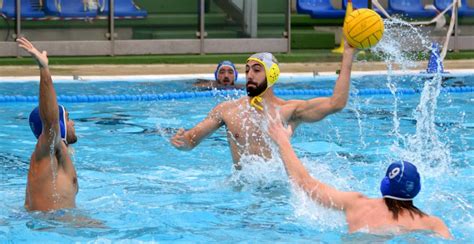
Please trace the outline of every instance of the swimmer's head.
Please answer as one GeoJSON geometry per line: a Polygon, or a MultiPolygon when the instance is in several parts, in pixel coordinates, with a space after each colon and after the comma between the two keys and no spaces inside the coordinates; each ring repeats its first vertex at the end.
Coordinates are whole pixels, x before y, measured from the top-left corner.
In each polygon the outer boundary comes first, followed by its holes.
{"type": "Polygon", "coordinates": [[[280,72],[277,59],[270,53],[265,52],[263,53],[257,53],[251,56],[247,59],[246,66],[246,88],[248,96],[253,97],[262,95],[265,91],[274,85],[278,79],[280,72]]]}
{"type": "Polygon", "coordinates": [[[384,198],[389,198],[402,201],[411,201],[419,192],[421,188],[420,176],[415,165],[405,161],[398,161],[391,164],[388,168],[385,176],[381,183],[380,189],[382,194],[384,198]]]}
{"type": "Polygon", "coordinates": [[[230,61],[227,60],[220,62],[217,67],[214,74],[215,75],[215,79],[219,85],[234,85],[235,81],[238,77],[238,73],[236,69],[234,64],[230,61]]]}
{"type": "MultiPolygon", "coordinates": [[[[59,119],[59,123],[61,138],[66,144],[72,144],[76,142],[77,138],[75,134],[74,121],[69,119],[69,114],[66,110],[63,105],[58,105],[59,119]]],[[[30,128],[37,139],[38,139],[42,132],[43,127],[42,126],[42,122],[40,114],[39,107],[35,107],[31,112],[29,118],[29,122],[30,128]]]]}

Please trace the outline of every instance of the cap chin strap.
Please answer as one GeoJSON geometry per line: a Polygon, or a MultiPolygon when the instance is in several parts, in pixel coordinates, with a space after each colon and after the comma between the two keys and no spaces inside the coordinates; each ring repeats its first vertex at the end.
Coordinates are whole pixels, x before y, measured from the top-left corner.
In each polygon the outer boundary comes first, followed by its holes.
{"type": "MultiPolygon", "coordinates": [[[[64,141],[65,145],[66,143],[66,147],[68,145],[67,138],[68,131],[67,124],[66,111],[64,107],[65,106],[59,105],[61,108],[63,117],[62,119],[65,132],[65,136],[63,139],[61,136],[62,141],[64,141]]],[[[59,126],[60,128],[60,137],[61,135],[61,126],[59,126]]]]}
{"type": "MultiPolygon", "coordinates": [[[[268,67],[266,63],[258,58],[251,57],[247,59],[247,62],[251,60],[257,62],[263,66],[265,71],[265,75],[267,82],[267,88],[260,94],[252,98],[250,102],[250,105],[258,110],[262,111],[264,110],[263,106],[259,105],[263,102],[263,97],[262,97],[267,90],[276,82],[276,78],[274,79],[273,80],[269,73],[271,68],[275,65],[277,64],[273,63],[272,67],[268,67]]],[[[277,73],[278,73],[276,77],[278,77],[279,71],[279,69],[277,69],[277,73]]]]}
{"type": "Polygon", "coordinates": [[[260,94],[250,99],[250,105],[258,110],[262,111],[264,110],[263,106],[259,105],[263,103],[263,97],[262,97],[265,93],[270,87],[267,84],[267,88],[260,94]]]}
{"type": "Polygon", "coordinates": [[[263,102],[263,98],[259,95],[260,96],[256,96],[252,98],[251,97],[250,104],[251,106],[261,111],[263,111],[263,106],[259,105],[260,104],[263,102]]]}

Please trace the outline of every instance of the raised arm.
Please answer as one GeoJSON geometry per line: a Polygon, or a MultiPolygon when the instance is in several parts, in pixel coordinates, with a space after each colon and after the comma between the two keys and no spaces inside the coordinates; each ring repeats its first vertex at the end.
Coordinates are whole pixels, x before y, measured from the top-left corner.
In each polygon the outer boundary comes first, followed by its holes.
{"type": "Polygon", "coordinates": [[[292,132],[292,127],[284,128],[279,117],[275,120],[271,120],[268,130],[270,137],[275,141],[279,148],[280,154],[285,166],[286,171],[289,177],[296,185],[300,187],[314,200],[322,204],[322,205],[340,210],[345,210],[351,207],[357,199],[364,197],[362,194],[354,192],[342,192],[316,179],[311,176],[298,158],[293,149],[289,139],[292,132]]]}
{"type": "Polygon", "coordinates": [[[316,98],[304,101],[300,100],[293,103],[294,109],[293,114],[291,117],[290,122],[295,125],[301,122],[316,122],[331,114],[342,110],[345,106],[349,97],[350,79],[354,49],[345,42],[343,57],[341,65],[340,73],[337,80],[331,97],[324,97],[316,98]]]}
{"type": "Polygon", "coordinates": [[[58,105],[56,95],[48,65],[47,51],[40,52],[34,47],[30,41],[23,37],[22,37],[17,40],[19,46],[30,54],[34,58],[38,65],[40,70],[40,84],[39,105],[39,109],[42,121],[43,131],[39,139],[40,145],[44,145],[49,152],[49,146],[53,143],[56,145],[61,142],[61,136],[59,128],[59,118],[58,105]],[[40,142],[46,140],[46,144],[40,142]]]}
{"type": "Polygon", "coordinates": [[[173,146],[180,150],[186,151],[191,150],[201,142],[205,138],[210,135],[223,125],[223,122],[221,114],[223,109],[223,105],[219,104],[209,113],[207,117],[193,128],[187,131],[182,128],[172,137],[170,141],[173,146]]]}

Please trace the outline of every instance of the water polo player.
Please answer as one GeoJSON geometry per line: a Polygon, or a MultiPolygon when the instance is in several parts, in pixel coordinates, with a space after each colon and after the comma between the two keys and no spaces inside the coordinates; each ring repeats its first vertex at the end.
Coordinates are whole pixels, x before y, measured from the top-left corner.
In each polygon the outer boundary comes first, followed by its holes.
{"type": "Polygon", "coordinates": [[[246,65],[246,85],[247,95],[237,100],[227,101],[219,104],[209,113],[207,117],[193,128],[189,130],[180,129],[175,136],[171,138],[171,144],[180,150],[191,150],[205,138],[222,126],[225,125],[235,167],[239,168],[239,162],[242,155],[256,155],[268,159],[272,157],[268,145],[267,138],[264,134],[262,124],[266,119],[265,113],[274,113],[278,111],[283,119],[295,129],[302,122],[316,122],[331,114],[341,110],[345,107],[349,96],[350,78],[354,49],[346,44],[342,59],[341,70],[331,97],[319,97],[308,100],[284,100],[275,96],[273,90],[273,86],[278,80],[280,72],[279,65],[275,57],[270,53],[257,53],[248,58],[246,65]]]}
{"type": "Polygon", "coordinates": [[[39,66],[40,72],[40,83],[39,106],[32,111],[29,117],[31,130],[37,139],[36,147],[31,157],[26,189],[25,208],[30,211],[35,210],[46,211],[67,208],[74,208],[76,195],[78,191],[78,185],[76,171],[68,151],[68,144],[72,144],[76,142],[77,138],[75,134],[74,122],[68,118],[68,113],[65,108],[57,103],[56,93],[53,84],[51,75],[48,66],[48,59],[46,51],[40,53],[26,38],[19,38],[17,41],[19,46],[31,54],[39,66]]]}
{"type": "Polygon", "coordinates": [[[214,75],[215,80],[199,80],[193,85],[196,87],[206,88],[210,89],[214,88],[221,89],[238,89],[242,88],[241,85],[236,85],[235,82],[238,78],[238,72],[235,66],[231,61],[226,60],[219,63],[215,70],[214,75]]]}
{"type": "Polygon", "coordinates": [[[421,188],[420,176],[415,166],[409,162],[401,161],[392,163],[388,168],[380,187],[383,198],[371,199],[358,192],[346,192],[340,191],[312,177],[299,160],[290,143],[290,137],[293,132],[291,127],[284,128],[278,114],[276,120],[270,119],[269,135],[278,145],[280,154],[289,178],[299,187],[303,189],[312,199],[326,207],[344,211],[350,232],[365,231],[372,233],[384,234],[391,233],[399,234],[411,231],[428,230],[446,238],[451,238],[450,231],[441,219],[426,214],[413,205],[413,200],[419,192],[421,188]]]}

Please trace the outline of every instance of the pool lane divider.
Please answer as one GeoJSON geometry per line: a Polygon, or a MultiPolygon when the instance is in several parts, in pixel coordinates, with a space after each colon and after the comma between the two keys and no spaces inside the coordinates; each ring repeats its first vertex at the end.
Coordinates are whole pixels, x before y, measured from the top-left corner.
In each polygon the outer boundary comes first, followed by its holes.
{"type": "MultiPolygon", "coordinates": [[[[171,100],[180,100],[194,98],[214,97],[218,96],[225,97],[241,96],[246,94],[244,90],[213,90],[209,91],[177,92],[171,93],[151,94],[129,95],[58,95],[58,102],[65,103],[92,103],[101,102],[124,101],[148,101],[171,100]]],[[[304,95],[302,96],[328,96],[332,95],[332,89],[300,89],[296,90],[292,89],[275,89],[274,92],[276,95],[283,96],[304,95]]],[[[27,103],[32,102],[38,102],[38,96],[28,96],[16,95],[10,96],[0,95],[0,103],[18,103],[23,102],[27,103]]],[[[391,91],[388,89],[379,89],[367,88],[351,92],[351,96],[363,96],[386,95],[392,95],[391,91]]],[[[441,89],[441,93],[469,93],[474,92],[474,87],[468,86],[466,87],[447,87],[441,89]]],[[[401,88],[396,91],[396,95],[412,95],[421,93],[422,89],[401,88]]]]}

